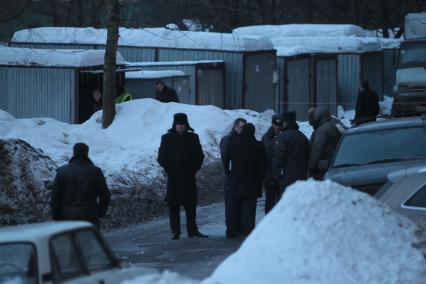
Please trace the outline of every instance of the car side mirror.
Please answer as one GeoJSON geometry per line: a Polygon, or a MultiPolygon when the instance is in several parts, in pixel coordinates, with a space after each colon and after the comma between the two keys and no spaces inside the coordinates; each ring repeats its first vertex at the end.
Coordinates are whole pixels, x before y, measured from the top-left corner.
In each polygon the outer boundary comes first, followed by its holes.
{"type": "Polygon", "coordinates": [[[327,172],[327,169],[328,171],[330,161],[328,160],[321,160],[320,162],[319,160],[318,167],[319,171],[323,173],[327,172]]]}

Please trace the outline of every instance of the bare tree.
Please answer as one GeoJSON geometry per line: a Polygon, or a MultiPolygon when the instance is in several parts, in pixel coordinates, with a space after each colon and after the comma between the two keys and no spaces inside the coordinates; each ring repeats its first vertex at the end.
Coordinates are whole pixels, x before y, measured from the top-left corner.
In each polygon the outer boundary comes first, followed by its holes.
{"type": "Polygon", "coordinates": [[[115,104],[114,100],[116,93],[116,62],[117,48],[119,35],[120,13],[120,9],[119,0],[108,0],[107,4],[108,12],[107,37],[104,66],[103,89],[103,111],[102,124],[103,128],[109,127],[113,122],[115,115],[115,104]]]}

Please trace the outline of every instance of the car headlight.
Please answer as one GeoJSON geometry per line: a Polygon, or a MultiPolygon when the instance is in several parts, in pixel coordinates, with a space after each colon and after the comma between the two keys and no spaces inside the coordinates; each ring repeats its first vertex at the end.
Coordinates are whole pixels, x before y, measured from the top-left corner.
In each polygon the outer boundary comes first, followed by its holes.
{"type": "Polygon", "coordinates": [[[409,91],[409,87],[405,85],[400,85],[399,88],[399,93],[408,93],[409,91]]]}

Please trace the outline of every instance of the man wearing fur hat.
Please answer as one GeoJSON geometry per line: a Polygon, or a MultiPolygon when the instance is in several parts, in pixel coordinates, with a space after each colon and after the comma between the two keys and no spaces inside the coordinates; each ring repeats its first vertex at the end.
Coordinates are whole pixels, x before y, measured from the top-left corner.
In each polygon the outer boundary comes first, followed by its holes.
{"type": "Polygon", "coordinates": [[[185,210],[187,222],[187,233],[189,237],[207,238],[207,236],[199,232],[196,223],[197,189],[196,184],[196,174],[200,169],[203,163],[204,156],[198,135],[194,133],[194,129],[190,127],[186,114],[182,113],[178,113],[174,115],[174,120],[172,128],[165,134],[161,137],[161,143],[158,154],[158,162],[167,174],[167,196],[166,200],[169,207],[169,212],[170,224],[172,232],[172,239],[176,240],[179,239],[181,233],[180,228],[180,207],[183,206],[185,210]]]}

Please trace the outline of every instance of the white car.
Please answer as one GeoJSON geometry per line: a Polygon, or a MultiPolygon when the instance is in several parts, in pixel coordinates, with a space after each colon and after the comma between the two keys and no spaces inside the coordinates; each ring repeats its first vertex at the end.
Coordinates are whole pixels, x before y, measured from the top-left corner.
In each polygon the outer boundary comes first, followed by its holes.
{"type": "Polygon", "coordinates": [[[117,259],[104,239],[89,222],[52,222],[0,228],[0,283],[29,283],[33,284],[66,283],[120,283],[124,280],[134,278],[138,276],[150,274],[156,272],[150,269],[131,267],[122,263],[117,259]]]}

